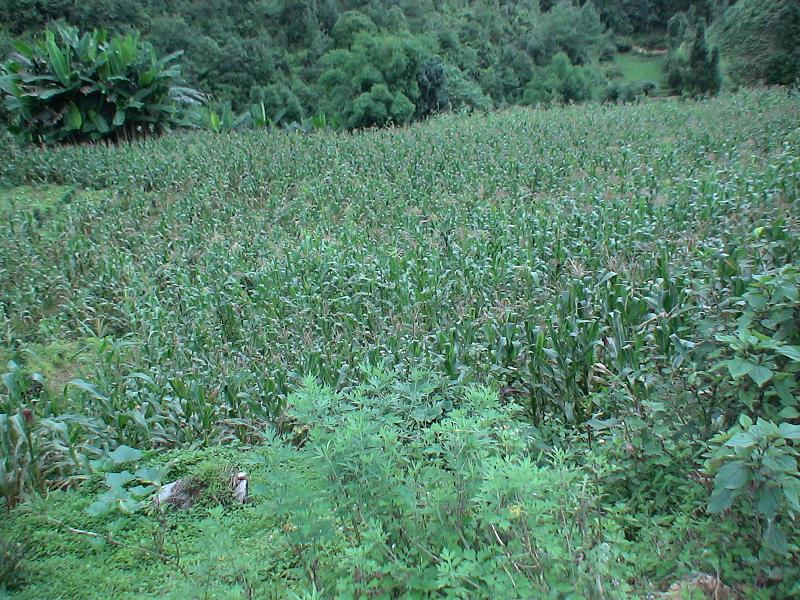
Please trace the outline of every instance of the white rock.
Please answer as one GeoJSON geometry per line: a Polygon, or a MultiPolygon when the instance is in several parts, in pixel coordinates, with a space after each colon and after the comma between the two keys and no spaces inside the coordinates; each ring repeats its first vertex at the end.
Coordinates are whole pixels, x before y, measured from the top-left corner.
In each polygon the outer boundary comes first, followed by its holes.
{"type": "Polygon", "coordinates": [[[236,501],[243,504],[247,501],[247,496],[248,480],[246,472],[240,472],[233,476],[231,483],[233,490],[233,494],[236,501]]]}

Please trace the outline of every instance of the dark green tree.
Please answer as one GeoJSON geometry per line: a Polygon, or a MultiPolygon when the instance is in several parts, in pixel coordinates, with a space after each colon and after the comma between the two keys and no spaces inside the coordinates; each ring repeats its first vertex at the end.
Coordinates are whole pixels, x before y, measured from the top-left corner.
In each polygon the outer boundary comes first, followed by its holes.
{"type": "Polygon", "coordinates": [[[721,86],[721,75],[718,49],[711,49],[708,44],[704,19],[699,19],[695,28],[694,36],[689,50],[687,70],[684,80],[684,91],[690,95],[712,95],[717,93],[721,86]]]}
{"type": "Polygon", "coordinates": [[[362,33],[357,36],[350,49],[338,48],[325,55],[322,60],[326,69],[320,79],[320,89],[326,99],[323,111],[344,127],[353,128],[384,125],[390,122],[401,124],[408,122],[424,108],[419,83],[421,70],[428,55],[424,42],[411,36],[375,36],[362,33]]]}
{"type": "Polygon", "coordinates": [[[350,48],[359,34],[365,33],[374,35],[377,31],[377,27],[373,21],[366,15],[358,11],[349,11],[342,14],[336,22],[331,31],[331,37],[334,43],[337,48],[350,48]]]}

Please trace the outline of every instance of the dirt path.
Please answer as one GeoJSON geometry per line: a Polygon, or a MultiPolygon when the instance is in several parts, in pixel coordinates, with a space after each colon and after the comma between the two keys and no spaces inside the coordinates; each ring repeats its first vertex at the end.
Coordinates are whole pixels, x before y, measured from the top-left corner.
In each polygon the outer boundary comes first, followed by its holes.
{"type": "Polygon", "coordinates": [[[665,55],[669,52],[664,49],[650,49],[634,45],[633,44],[632,50],[640,54],[654,56],[661,56],[665,55]]]}

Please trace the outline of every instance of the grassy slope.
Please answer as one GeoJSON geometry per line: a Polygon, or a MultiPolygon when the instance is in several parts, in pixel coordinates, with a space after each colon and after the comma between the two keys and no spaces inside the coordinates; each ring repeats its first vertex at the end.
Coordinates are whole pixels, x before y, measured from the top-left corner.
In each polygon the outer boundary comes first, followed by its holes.
{"type": "MultiPolygon", "coordinates": [[[[188,511],[167,511],[163,521],[144,514],[129,516],[114,512],[104,517],[88,517],[85,511],[103,488],[97,477],[78,490],[51,494],[47,499],[31,502],[0,522],[0,539],[22,541],[27,548],[22,569],[23,584],[11,597],[21,599],[191,598],[242,598],[236,565],[243,555],[259,567],[263,590],[266,581],[277,599],[289,585],[303,577],[302,572],[280,539],[281,531],[277,521],[264,516],[256,504],[241,507],[229,505],[223,513],[208,512],[219,503],[211,497],[188,511]],[[116,545],[66,530],[67,526],[112,536],[119,543],[155,550],[154,534],[163,531],[167,554],[180,554],[180,568],[186,571],[180,577],[179,568],[137,548],[116,545]],[[235,546],[214,547],[220,538],[235,540],[235,546]]],[[[156,464],[172,463],[171,472],[175,477],[213,472],[233,463],[248,460],[254,452],[216,448],[204,451],[172,453],[147,461],[156,464]]],[[[251,476],[258,478],[264,470],[250,468],[251,476]]]]}
{"type": "Polygon", "coordinates": [[[653,81],[662,89],[666,86],[666,73],[664,68],[665,58],[662,56],[653,56],[641,54],[632,51],[616,55],[614,61],[621,69],[625,80],[630,82],[653,81]]]}

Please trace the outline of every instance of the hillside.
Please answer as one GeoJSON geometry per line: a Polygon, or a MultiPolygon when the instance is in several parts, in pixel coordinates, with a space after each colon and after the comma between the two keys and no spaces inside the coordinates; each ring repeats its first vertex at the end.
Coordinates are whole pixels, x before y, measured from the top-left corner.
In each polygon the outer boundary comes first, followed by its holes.
{"type": "Polygon", "coordinates": [[[730,8],[715,26],[715,36],[726,58],[726,72],[732,84],[740,86],[763,84],[792,85],[800,76],[800,46],[797,42],[800,31],[800,3],[795,0],[782,0],[774,2],[762,2],[758,0],[740,0],[730,8]]]}
{"type": "MultiPolygon", "coordinates": [[[[509,105],[615,99],[626,85],[611,64],[620,36],[650,32],[664,33],[669,17],[694,5],[697,14],[708,15],[706,0],[630,2],[626,0],[599,0],[592,2],[521,0],[506,1],[418,0],[225,0],[221,1],[151,0],[132,3],[125,0],[48,0],[44,2],[0,0],[0,50],[11,51],[12,38],[29,39],[45,28],[64,20],[83,31],[103,27],[115,32],[140,31],[161,55],[183,50],[184,74],[187,84],[209,95],[218,110],[229,103],[235,113],[245,111],[254,103],[263,103],[270,120],[286,124],[323,113],[330,122],[350,127],[405,123],[444,110],[482,110],[509,105]],[[560,53],[566,54],[573,69],[559,71],[551,62],[560,53]]],[[[634,96],[638,87],[630,86],[622,94],[634,96]]]]}
{"type": "Polygon", "coordinates": [[[741,598],[788,598],[800,595],[797,450],[799,409],[800,97],[785,90],[765,90],[700,101],[507,110],[470,116],[444,115],[410,127],[354,132],[186,132],[121,144],[0,150],[0,319],[4,373],[0,402],[0,571],[7,598],[646,598],[677,598],[705,588],[741,598]],[[197,497],[192,508],[155,507],[151,498],[161,485],[178,479],[197,497]],[[246,476],[250,501],[238,505],[228,486],[246,476]]]}

